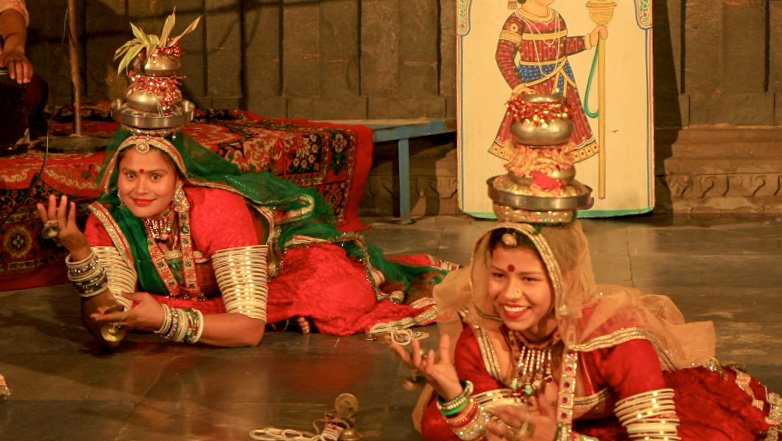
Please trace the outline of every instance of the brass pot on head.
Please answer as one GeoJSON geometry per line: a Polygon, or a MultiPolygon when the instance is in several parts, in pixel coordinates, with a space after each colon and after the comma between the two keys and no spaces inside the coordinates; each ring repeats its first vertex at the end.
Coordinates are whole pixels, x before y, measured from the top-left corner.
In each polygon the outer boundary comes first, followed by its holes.
{"type": "Polygon", "coordinates": [[[563,96],[554,94],[525,94],[523,99],[533,104],[548,105],[552,107],[559,107],[563,110],[555,114],[549,114],[547,118],[535,120],[527,118],[514,121],[511,126],[511,133],[517,143],[527,146],[546,146],[561,145],[567,143],[573,131],[573,125],[566,113],[564,105],[566,100],[563,96]]]}

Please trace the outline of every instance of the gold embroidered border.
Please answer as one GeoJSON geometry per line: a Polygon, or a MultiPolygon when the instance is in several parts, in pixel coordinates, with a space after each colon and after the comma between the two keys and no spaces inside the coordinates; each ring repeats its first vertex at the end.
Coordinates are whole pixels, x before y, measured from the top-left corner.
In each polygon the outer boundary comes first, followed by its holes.
{"type": "Polygon", "coordinates": [[[767,400],[770,406],[770,409],[768,419],[771,424],[775,424],[768,430],[765,441],[779,441],[782,433],[782,396],[772,392],[767,394],[767,400]]]}
{"type": "Polygon", "coordinates": [[[643,331],[637,328],[628,328],[616,331],[610,334],[598,337],[581,344],[573,345],[572,349],[581,352],[588,352],[598,349],[609,348],[628,341],[639,339],[649,341],[655,348],[659,359],[664,369],[672,372],[676,367],[672,359],[668,350],[664,349],[660,343],[643,331]]]}
{"type": "Polygon", "coordinates": [[[738,387],[748,395],[752,400],[752,406],[762,411],[763,411],[764,405],[763,401],[756,398],[752,389],[750,385],[751,377],[747,373],[743,371],[738,369],[733,369],[736,375],[736,379],[735,381],[738,387]]]}
{"type": "Polygon", "coordinates": [[[130,247],[124,235],[120,233],[121,229],[114,219],[103,205],[98,202],[94,202],[87,207],[98,219],[104,227],[106,231],[120,255],[125,259],[127,264],[134,267],[134,259],[130,250],[130,247]]]}
{"type": "Polygon", "coordinates": [[[485,333],[481,327],[473,325],[473,329],[475,334],[484,363],[486,369],[490,376],[491,376],[504,385],[506,380],[502,378],[502,371],[499,365],[494,347],[491,343],[489,336],[485,333]]]}

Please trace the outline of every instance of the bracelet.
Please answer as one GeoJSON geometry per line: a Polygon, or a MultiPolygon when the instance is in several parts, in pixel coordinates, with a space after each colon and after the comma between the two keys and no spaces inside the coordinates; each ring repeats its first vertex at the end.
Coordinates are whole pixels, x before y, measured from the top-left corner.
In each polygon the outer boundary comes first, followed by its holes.
{"type": "Polygon", "coordinates": [[[162,339],[168,341],[172,341],[175,337],[178,332],[180,319],[177,308],[170,308],[169,310],[171,323],[168,330],[162,335],[162,339]]]}
{"type": "Polygon", "coordinates": [[[162,304],[165,314],[164,321],[160,328],[154,332],[160,335],[163,340],[181,343],[188,343],[193,344],[198,342],[202,336],[204,325],[204,319],[202,311],[192,308],[172,308],[162,304]]]}
{"type": "Polygon", "coordinates": [[[185,332],[182,341],[184,343],[194,344],[199,340],[203,330],[203,313],[197,309],[187,308],[185,310],[188,324],[185,328],[185,332]]]}
{"type": "Polygon", "coordinates": [[[65,261],[68,272],[68,278],[79,293],[82,298],[90,298],[99,294],[108,288],[108,279],[105,268],[101,264],[95,252],[91,249],[89,255],[85,258],[79,261],[73,261],[70,254],[66,257],[65,261]]]}
{"type": "Polygon", "coordinates": [[[458,427],[451,427],[452,431],[462,440],[469,441],[476,440],[482,437],[485,433],[486,427],[489,421],[489,415],[481,406],[476,404],[474,414],[475,416],[462,426],[458,427]]]}
{"type": "Polygon", "coordinates": [[[212,265],[217,283],[223,298],[226,312],[242,314],[254,319],[267,320],[266,309],[268,296],[267,275],[267,261],[268,247],[264,245],[250,246],[226,249],[217,251],[211,255],[212,265]]]}
{"type": "Polygon", "coordinates": [[[465,411],[463,416],[446,419],[447,424],[454,430],[461,428],[465,426],[471,422],[478,414],[481,408],[474,400],[470,400],[465,411]]]}
{"type": "MultiPolygon", "coordinates": [[[[473,384],[469,381],[460,382],[463,388],[462,392],[456,397],[448,401],[443,401],[441,397],[438,397],[437,402],[437,406],[440,411],[445,414],[445,412],[450,412],[458,408],[462,408],[466,405],[468,400],[471,396],[473,391],[473,384]]],[[[453,414],[452,412],[447,415],[453,414]]]]}
{"type": "Polygon", "coordinates": [[[99,263],[98,258],[92,249],[90,249],[90,254],[85,258],[79,261],[73,261],[70,253],[65,259],[66,266],[68,270],[68,277],[70,281],[80,280],[90,275],[95,270],[99,263]]]}
{"type": "Polygon", "coordinates": [[[156,334],[166,334],[170,330],[171,324],[171,317],[170,312],[171,308],[165,304],[160,304],[163,310],[164,316],[162,325],[157,330],[153,331],[156,334]]]}
{"type": "Polygon", "coordinates": [[[470,402],[473,402],[470,400],[463,400],[460,404],[452,409],[441,409],[441,413],[446,417],[451,417],[460,413],[467,407],[470,402]]]}

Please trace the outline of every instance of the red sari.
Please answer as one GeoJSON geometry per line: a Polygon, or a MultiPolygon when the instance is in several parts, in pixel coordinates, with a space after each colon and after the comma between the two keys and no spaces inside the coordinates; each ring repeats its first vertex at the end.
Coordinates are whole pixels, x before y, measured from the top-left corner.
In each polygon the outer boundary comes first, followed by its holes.
{"type": "MultiPolygon", "coordinates": [[[[327,334],[344,335],[366,332],[372,325],[413,317],[420,324],[433,320],[434,310],[429,302],[417,307],[406,304],[397,304],[387,300],[378,300],[363,263],[347,256],[342,247],[326,242],[312,242],[306,245],[288,248],[281,257],[279,274],[268,282],[267,323],[274,323],[300,316],[308,317],[319,331],[327,334]]],[[[173,293],[151,292],[159,302],[178,308],[195,308],[206,314],[226,312],[211,266],[210,256],[220,250],[259,244],[259,223],[242,196],[222,189],[192,186],[184,188],[191,207],[190,224],[198,283],[202,292],[202,296],[187,296],[183,288],[173,293]]],[[[102,220],[92,213],[88,218],[85,233],[92,247],[115,246],[103,222],[111,222],[111,218],[102,220]]],[[[418,256],[397,259],[414,263],[430,263],[434,270],[440,262],[429,256],[418,256]]],[[[381,285],[380,290],[398,288],[381,285]]],[[[417,293],[408,293],[408,298],[415,298],[417,293]]],[[[425,289],[426,284],[413,287],[425,289]]]]}
{"type": "MultiPolygon", "coordinates": [[[[771,411],[770,404],[771,396],[762,384],[745,373],[726,368],[719,372],[702,367],[683,369],[673,372],[663,372],[654,347],[647,340],[635,339],[607,348],[579,353],[579,377],[574,409],[573,431],[602,440],[629,440],[627,433],[613,413],[614,404],[620,400],[643,392],[665,388],[673,388],[675,392],[676,412],[681,421],[678,430],[681,440],[696,441],[753,441],[763,439],[770,425],[766,419],[771,411]]],[[[456,346],[455,363],[460,379],[472,381],[475,394],[509,387],[488,373],[485,358],[475,334],[483,331],[466,325],[456,346]]],[[[425,411],[421,426],[424,439],[442,441],[459,439],[453,432],[436,406],[434,398],[425,411]]]]}

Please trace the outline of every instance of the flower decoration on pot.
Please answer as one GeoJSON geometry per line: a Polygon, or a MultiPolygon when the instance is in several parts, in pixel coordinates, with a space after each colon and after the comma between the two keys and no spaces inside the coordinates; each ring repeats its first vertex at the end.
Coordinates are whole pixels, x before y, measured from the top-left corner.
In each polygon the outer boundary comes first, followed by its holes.
{"type": "Polygon", "coordinates": [[[182,50],[179,43],[182,38],[196,29],[200,20],[200,16],[191,22],[184,31],[174,37],[170,36],[175,24],[175,11],[166,18],[160,35],[148,34],[131,22],[131,27],[134,37],[114,52],[114,59],[118,61],[118,74],[126,71],[131,83],[125,93],[125,100],[131,108],[144,112],[156,112],[162,115],[172,110],[183,99],[179,89],[180,79],[178,72],[182,50]]]}

